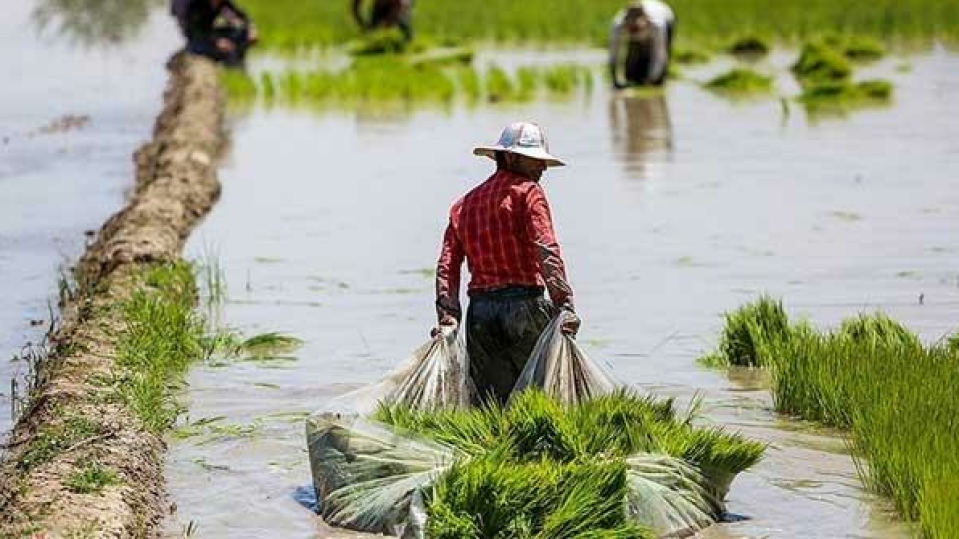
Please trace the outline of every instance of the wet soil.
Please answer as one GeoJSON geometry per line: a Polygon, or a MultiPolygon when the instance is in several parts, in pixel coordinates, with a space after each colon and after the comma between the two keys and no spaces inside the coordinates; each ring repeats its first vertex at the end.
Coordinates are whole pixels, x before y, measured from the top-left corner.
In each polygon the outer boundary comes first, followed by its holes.
{"type": "MultiPolygon", "coordinates": [[[[379,114],[256,110],[233,120],[233,149],[220,174],[226,186],[222,201],[190,242],[193,255],[215,252],[226,273],[228,299],[221,312],[224,323],[249,334],[279,329],[307,340],[294,357],[269,361],[219,363],[196,368],[190,377],[189,420],[219,417],[220,424],[241,427],[173,441],[166,472],[179,512],[166,526],[171,538],[192,525],[202,537],[349,537],[326,528],[312,512],[302,418],[328,398],[379,378],[424,340],[433,321],[432,271],[449,203],[486,177],[492,164],[469,155],[472,144],[492,142],[506,123],[523,117],[545,125],[553,150],[572,165],[547,174],[546,184],[584,324],[580,341],[627,383],[686,402],[699,393],[705,397],[705,421],[724,425],[770,443],[767,459],[734,483],[728,504],[734,521],[708,529],[706,537],[907,537],[912,531],[895,520],[886,504],[864,492],[840,434],[776,415],[764,379],[750,372],[729,374],[702,369],[694,359],[714,345],[722,314],[765,291],[783,298],[790,313],[827,326],[857,312],[882,309],[932,340],[955,328],[959,294],[959,248],[954,233],[959,222],[959,197],[953,185],[959,170],[959,126],[943,111],[954,105],[959,85],[959,57],[939,50],[927,54],[886,60],[864,71],[890,77],[898,87],[894,106],[854,112],[845,118],[811,118],[794,105],[787,116],[776,98],[736,103],[708,93],[690,80],[673,83],[663,95],[616,96],[602,88],[564,103],[379,114]],[[895,68],[905,61],[913,66],[908,73],[895,68]]],[[[692,80],[704,80],[727,67],[723,62],[685,73],[692,80]]],[[[788,62],[788,55],[772,55],[770,62],[788,62]]]]}

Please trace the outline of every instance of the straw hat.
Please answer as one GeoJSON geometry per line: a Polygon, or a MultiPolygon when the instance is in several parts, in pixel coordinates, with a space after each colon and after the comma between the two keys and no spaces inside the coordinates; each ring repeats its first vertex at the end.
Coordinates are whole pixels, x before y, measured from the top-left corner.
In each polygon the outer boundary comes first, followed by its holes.
{"type": "Polygon", "coordinates": [[[510,125],[503,130],[498,142],[491,146],[479,146],[473,149],[474,155],[488,157],[494,160],[496,152],[504,152],[517,154],[544,161],[548,167],[565,166],[565,162],[550,154],[545,135],[541,127],[536,124],[527,122],[517,122],[510,125]]]}

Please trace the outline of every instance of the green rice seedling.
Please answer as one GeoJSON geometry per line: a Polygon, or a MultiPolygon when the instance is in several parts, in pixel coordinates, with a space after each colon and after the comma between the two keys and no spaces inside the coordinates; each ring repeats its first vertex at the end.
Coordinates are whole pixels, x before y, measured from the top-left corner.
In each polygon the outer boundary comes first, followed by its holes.
{"type": "Polygon", "coordinates": [[[396,29],[385,29],[372,32],[348,44],[347,53],[358,56],[388,54],[399,54],[407,51],[412,46],[404,37],[400,31],[396,29]]]}
{"type": "Polygon", "coordinates": [[[856,342],[872,346],[886,346],[894,348],[921,348],[922,345],[917,335],[898,322],[881,313],[876,313],[871,315],[861,314],[857,317],[844,320],[838,330],[840,336],[849,338],[856,342]]]}
{"type": "Polygon", "coordinates": [[[494,103],[510,100],[515,92],[514,85],[505,71],[498,66],[492,65],[486,72],[485,81],[485,85],[487,101],[494,103]]]}
{"type": "MultiPolygon", "coordinates": [[[[767,0],[736,0],[731,3],[712,3],[699,0],[673,0],[670,4],[681,21],[678,38],[684,46],[690,43],[723,47],[744,31],[790,43],[819,36],[826,32],[841,32],[872,37],[893,43],[914,41],[932,43],[937,40],[955,42],[959,34],[959,7],[955,2],[939,0],[783,0],[776,2],[774,15],[767,0]]],[[[609,21],[624,4],[623,0],[566,0],[561,10],[548,0],[530,0],[521,4],[507,0],[490,0],[473,3],[459,3],[440,0],[418,0],[414,9],[413,20],[418,40],[427,37],[439,42],[448,41],[515,43],[542,43],[573,42],[587,44],[599,43],[608,36],[609,21]]],[[[261,40],[257,47],[272,52],[294,52],[315,47],[334,46],[347,42],[361,35],[346,2],[304,2],[300,0],[244,0],[243,5],[259,25],[261,40]]]]}
{"type": "Polygon", "coordinates": [[[222,69],[220,72],[220,82],[226,94],[230,97],[231,101],[238,102],[249,102],[255,100],[257,93],[257,89],[255,83],[245,72],[232,69],[222,69]]]}
{"type": "Polygon", "coordinates": [[[588,69],[582,66],[572,65],[558,65],[547,68],[544,72],[544,82],[545,86],[550,93],[554,95],[568,95],[572,93],[577,89],[581,87],[587,86],[587,81],[591,81],[592,75],[588,69]]]}
{"type": "Polygon", "coordinates": [[[254,358],[262,358],[279,356],[293,352],[303,344],[302,340],[292,336],[286,335],[276,332],[268,332],[248,338],[239,344],[233,353],[238,356],[254,358]]]}
{"type": "Polygon", "coordinates": [[[449,445],[456,447],[471,456],[478,456],[495,451],[500,444],[504,443],[505,417],[503,410],[495,404],[464,410],[440,410],[429,413],[414,411],[404,407],[381,404],[372,418],[402,430],[425,436],[449,445]]]}
{"type": "Polygon", "coordinates": [[[848,36],[845,41],[842,47],[843,54],[851,60],[860,62],[873,61],[880,59],[887,53],[883,43],[876,38],[867,36],[848,36]]]}
{"type": "Polygon", "coordinates": [[[703,50],[695,49],[677,48],[672,55],[672,60],[680,64],[701,64],[709,62],[711,59],[711,55],[703,50]]]}
{"type": "Polygon", "coordinates": [[[764,38],[754,35],[748,35],[736,38],[728,47],[728,52],[735,55],[754,58],[764,56],[770,51],[770,47],[768,43],[764,38]]]}
{"type": "Polygon", "coordinates": [[[852,73],[852,68],[845,56],[823,41],[813,41],[805,44],[796,63],[792,67],[792,71],[802,84],[817,83],[834,83],[848,80],[852,73]]]}
{"type": "Polygon", "coordinates": [[[887,81],[876,80],[853,83],[842,81],[830,81],[816,82],[806,85],[798,99],[809,112],[816,113],[835,111],[842,112],[855,108],[859,108],[867,106],[887,104],[892,97],[893,91],[892,84],[887,81]]]}
{"type": "Polygon", "coordinates": [[[706,83],[705,87],[710,90],[723,94],[735,96],[743,96],[767,93],[771,92],[773,85],[772,77],[766,76],[749,69],[737,68],[718,76],[706,83]]]}
{"type": "Polygon", "coordinates": [[[751,367],[765,366],[770,360],[770,347],[774,342],[788,338],[791,331],[790,323],[781,302],[764,295],[756,301],[725,315],[725,325],[721,334],[717,353],[706,357],[716,365],[733,365],[751,367]]]}
{"type": "Polygon", "coordinates": [[[518,465],[482,459],[457,465],[439,479],[430,496],[428,504],[428,535],[437,539],[507,537],[545,538],[556,537],[605,537],[638,538],[655,537],[650,532],[627,522],[623,504],[627,493],[626,466],[622,463],[570,464],[562,465],[540,462],[518,465]]]}
{"type": "Polygon", "coordinates": [[[562,462],[570,462],[580,455],[584,454],[583,438],[577,430],[576,425],[566,413],[559,402],[540,391],[529,391],[514,397],[506,413],[506,428],[504,435],[510,439],[515,457],[526,461],[546,459],[562,462]]]}
{"type": "Polygon", "coordinates": [[[119,483],[119,477],[115,470],[102,465],[94,460],[86,463],[83,467],[68,478],[65,485],[69,491],[78,494],[99,494],[107,487],[119,483]]]}
{"type": "MultiPolygon", "coordinates": [[[[950,537],[956,528],[959,502],[955,496],[955,477],[959,477],[959,441],[955,421],[959,414],[959,399],[955,398],[959,377],[956,354],[947,341],[931,347],[923,346],[915,334],[881,313],[848,319],[834,332],[820,333],[808,326],[796,326],[783,338],[771,341],[769,367],[771,372],[774,401],[778,411],[847,430],[862,479],[871,490],[889,497],[904,518],[918,520],[924,535],[930,537],[950,537]]],[[[707,444],[709,452],[719,445],[707,444]]],[[[723,458],[736,458],[732,452],[723,458]]]]}
{"type": "Polygon", "coordinates": [[[522,67],[517,70],[516,75],[518,89],[517,90],[517,100],[522,101],[528,101],[535,97],[541,81],[541,73],[538,69],[530,67],[522,67]]]}

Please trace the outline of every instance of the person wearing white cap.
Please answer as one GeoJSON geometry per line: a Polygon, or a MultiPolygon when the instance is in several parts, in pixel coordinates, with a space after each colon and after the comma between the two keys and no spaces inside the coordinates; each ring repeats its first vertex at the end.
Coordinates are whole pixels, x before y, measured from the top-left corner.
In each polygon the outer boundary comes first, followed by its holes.
{"type": "Polygon", "coordinates": [[[661,85],[665,80],[670,59],[675,28],[675,16],[673,10],[661,0],[640,0],[633,2],[615,16],[611,32],[609,48],[609,69],[615,88],[624,88],[631,85],[661,85]],[[623,49],[625,49],[625,56],[620,66],[623,49]]]}
{"type": "Polygon", "coordinates": [[[551,154],[543,130],[535,123],[517,122],[504,129],[496,145],[476,147],[472,153],[494,159],[498,167],[494,174],[455,203],[451,208],[436,271],[436,307],[439,325],[456,325],[463,319],[459,299],[462,263],[467,262],[471,277],[468,289],[470,302],[466,318],[466,340],[470,363],[470,373],[480,399],[491,399],[505,403],[538,338],[551,319],[563,308],[573,314],[562,331],[575,336],[581,322],[575,314],[572,289],[569,285],[562,256],[555,236],[550,209],[540,180],[547,167],[564,166],[563,161],[551,154]]]}

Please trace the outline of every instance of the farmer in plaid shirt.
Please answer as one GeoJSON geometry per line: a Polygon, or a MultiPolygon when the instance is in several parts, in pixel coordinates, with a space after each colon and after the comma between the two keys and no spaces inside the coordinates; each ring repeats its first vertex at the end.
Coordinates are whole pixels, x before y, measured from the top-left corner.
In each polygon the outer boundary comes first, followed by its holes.
{"type": "MultiPolygon", "coordinates": [[[[546,168],[565,164],[550,154],[542,129],[536,124],[521,122],[506,127],[496,145],[474,148],[474,154],[494,159],[497,165],[496,173],[451,206],[449,223],[444,236],[436,274],[437,315],[440,325],[452,325],[461,322],[460,287],[462,262],[466,259],[471,276],[468,291],[470,299],[466,323],[471,376],[481,398],[492,398],[505,403],[541,332],[561,309],[574,312],[573,296],[553,227],[550,209],[544,191],[539,182],[546,168]]],[[[562,328],[565,333],[575,336],[581,323],[574,313],[562,328]]]]}

